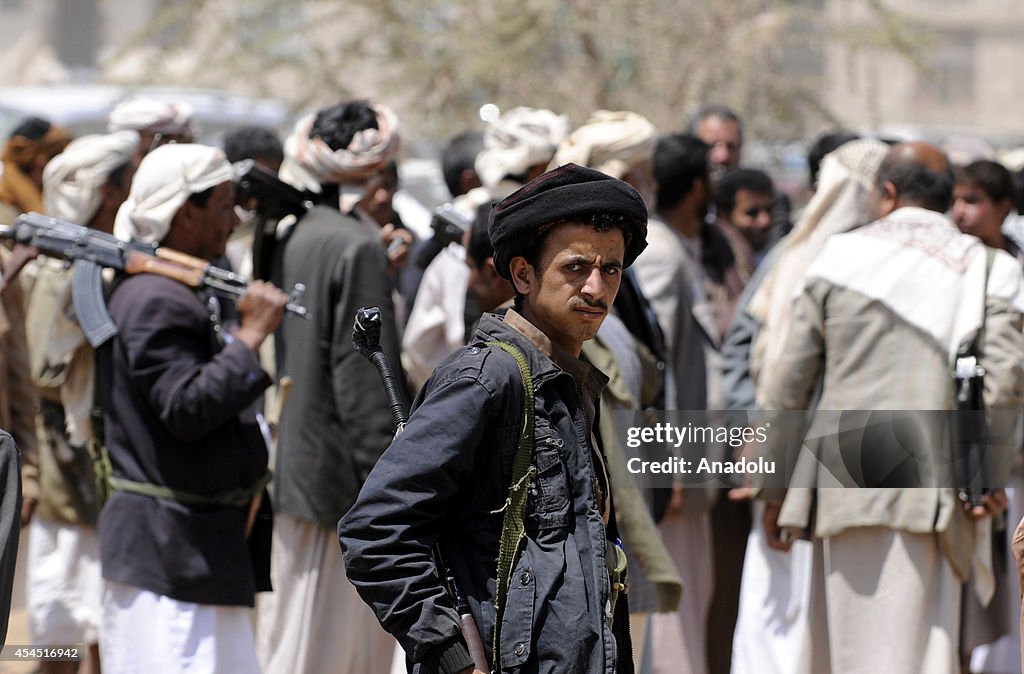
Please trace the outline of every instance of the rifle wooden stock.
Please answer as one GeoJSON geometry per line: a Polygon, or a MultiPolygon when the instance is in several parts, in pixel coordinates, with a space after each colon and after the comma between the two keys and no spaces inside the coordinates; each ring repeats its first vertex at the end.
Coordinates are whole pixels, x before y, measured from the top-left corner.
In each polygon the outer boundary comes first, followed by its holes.
{"type": "Polygon", "coordinates": [[[465,613],[460,615],[460,625],[463,636],[467,644],[467,649],[475,668],[482,672],[486,672],[490,671],[487,663],[482,640],[476,624],[471,613],[465,613]]]}
{"type": "Polygon", "coordinates": [[[133,251],[126,256],[124,271],[129,274],[152,273],[172,279],[194,288],[201,287],[203,280],[203,270],[190,268],[158,258],[155,256],[133,251]]]}

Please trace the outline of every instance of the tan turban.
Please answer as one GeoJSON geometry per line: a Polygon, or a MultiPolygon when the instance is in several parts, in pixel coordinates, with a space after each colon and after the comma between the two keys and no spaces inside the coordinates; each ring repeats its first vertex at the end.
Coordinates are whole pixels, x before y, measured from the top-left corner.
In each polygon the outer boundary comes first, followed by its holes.
{"type": "Polygon", "coordinates": [[[124,130],[130,130],[168,135],[194,134],[195,130],[192,123],[192,108],[188,103],[164,101],[147,98],[132,98],[121,102],[109,113],[108,124],[108,131],[112,132],[124,130]]]}
{"type": "Polygon", "coordinates": [[[657,128],[643,116],[630,112],[615,112],[602,110],[594,113],[588,121],[574,131],[561,143],[550,164],[550,169],[570,162],[590,167],[621,180],[637,163],[652,157],[657,138],[657,128]]]}
{"type": "Polygon", "coordinates": [[[43,199],[46,212],[51,216],[83,225],[87,225],[98,211],[102,201],[102,188],[112,172],[128,163],[137,151],[140,135],[133,131],[121,131],[104,135],[87,135],[73,141],[58,155],[47,164],[43,173],[43,199]]]}
{"type": "Polygon", "coordinates": [[[484,146],[475,163],[477,173],[484,187],[491,191],[506,176],[522,174],[537,164],[548,164],[569,130],[568,118],[545,109],[536,109],[525,107],[518,107],[509,110],[490,123],[484,133],[484,146]]]}
{"type": "MultiPolygon", "coordinates": [[[[315,113],[302,118],[284,144],[285,157],[279,173],[280,179],[299,188],[319,193],[321,184],[339,183],[344,191],[346,182],[359,180],[376,174],[392,160],[398,151],[399,139],[398,119],[392,110],[383,105],[371,102],[369,106],[375,113],[378,128],[363,130],[355,134],[348,147],[333,151],[321,137],[309,137],[316,117],[315,113]]],[[[346,213],[355,202],[350,200],[349,208],[342,207],[346,213]]]]}
{"type": "Polygon", "coordinates": [[[13,136],[5,143],[0,160],[4,166],[0,178],[0,202],[9,204],[23,212],[35,211],[39,212],[43,210],[42,196],[36,185],[28,175],[23,172],[21,167],[30,165],[39,157],[51,158],[60,153],[71,140],[69,132],[63,127],[52,125],[41,138],[34,140],[21,136],[13,136]]]}
{"type": "Polygon", "coordinates": [[[197,144],[172,144],[158,147],[146,156],[140,164],[133,179],[129,197],[120,208],[115,219],[114,235],[123,240],[136,240],[146,243],[161,242],[168,233],[174,216],[192,194],[199,193],[233,179],[232,167],[221,149],[197,144]]]}

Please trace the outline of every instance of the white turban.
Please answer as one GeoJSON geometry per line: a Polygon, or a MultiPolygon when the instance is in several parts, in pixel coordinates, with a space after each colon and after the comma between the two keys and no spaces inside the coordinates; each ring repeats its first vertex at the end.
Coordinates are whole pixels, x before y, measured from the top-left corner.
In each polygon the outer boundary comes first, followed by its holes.
{"type": "Polygon", "coordinates": [[[102,188],[112,172],[128,163],[136,153],[139,142],[139,133],[132,131],[121,131],[109,134],[87,135],[72,141],[62,152],[46,164],[43,173],[43,200],[46,213],[53,217],[87,226],[99,209],[102,201],[102,188]]]}
{"type": "Polygon", "coordinates": [[[378,127],[362,130],[355,134],[347,148],[334,150],[320,137],[309,137],[317,114],[312,113],[299,120],[292,133],[284,143],[284,159],[278,175],[282,180],[300,189],[304,189],[319,193],[321,184],[338,183],[344,188],[346,182],[367,177],[376,174],[390,162],[398,151],[399,141],[398,119],[391,109],[383,105],[371,102],[369,106],[375,114],[378,127]]]}
{"type": "Polygon", "coordinates": [[[616,112],[601,110],[594,113],[588,121],[574,131],[561,143],[550,164],[551,169],[571,162],[598,170],[620,180],[637,164],[652,157],[657,139],[657,130],[651,122],[641,115],[631,112],[616,112]]]}
{"type": "Polygon", "coordinates": [[[233,169],[221,149],[198,144],[171,144],[158,147],[143,159],[135,174],[128,199],[120,207],[115,220],[114,235],[121,240],[136,240],[146,243],[157,243],[163,240],[169,231],[174,216],[192,194],[199,193],[233,179],[233,169]]]}
{"type": "Polygon", "coordinates": [[[130,98],[119,103],[111,112],[108,119],[108,131],[133,130],[141,132],[161,133],[167,135],[189,133],[194,135],[194,128],[192,124],[192,108],[188,103],[156,100],[148,98],[130,98]]]}
{"type": "Polygon", "coordinates": [[[569,131],[569,122],[566,116],[557,114],[549,110],[518,107],[507,111],[488,125],[484,132],[484,146],[475,163],[476,170],[483,186],[492,190],[505,176],[522,174],[535,165],[549,163],[557,148],[569,131]]]}

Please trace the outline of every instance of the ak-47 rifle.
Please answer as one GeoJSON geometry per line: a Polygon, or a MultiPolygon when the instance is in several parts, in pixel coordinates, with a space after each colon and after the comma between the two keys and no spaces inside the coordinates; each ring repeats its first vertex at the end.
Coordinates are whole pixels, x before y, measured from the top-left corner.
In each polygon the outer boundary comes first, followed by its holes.
{"type": "MultiPolygon", "coordinates": [[[[397,436],[403,431],[408,418],[408,412],[396,379],[387,358],[379,344],[382,322],[380,309],[376,307],[358,309],[353,328],[353,347],[376,367],[383,383],[397,436]]],[[[435,544],[432,551],[439,578],[460,618],[460,628],[475,668],[483,672],[488,672],[483,642],[467,601],[460,591],[452,569],[445,561],[440,546],[435,544]]]]}
{"type": "Polygon", "coordinates": [[[298,189],[282,181],[272,172],[250,158],[234,163],[234,179],[237,189],[238,202],[255,213],[253,252],[253,277],[263,280],[269,279],[277,241],[276,234],[278,222],[288,216],[301,217],[314,203],[315,195],[298,189]]]}
{"type": "MultiPolygon", "coordinates": [[[[244,278],[228,270],[212,266],[208,261],[154,244],[122,241],[109,234],[37,213],[27,213],[18,217],[12,226],[0,226],[0,239],[11,239],[17,244],[38,250],[40,254],[65,260],[72,267],[72,297],[77,319],[90,344],[96,348],[115,335],[117,331],[107,311],[103,291],[102,268],[107,267],[129,274],[152,273],[171,278],[194,288],[208,288],[225,298],[237,299],[245,294],[248,284],[244,278]]],[[[308,317],[308,310],[299,303],[305,287],[297,283],[289,298],[285,311],[295,316],[308,317]]],[[[16,270],[2,281],[11,282],[16,270]]]]}

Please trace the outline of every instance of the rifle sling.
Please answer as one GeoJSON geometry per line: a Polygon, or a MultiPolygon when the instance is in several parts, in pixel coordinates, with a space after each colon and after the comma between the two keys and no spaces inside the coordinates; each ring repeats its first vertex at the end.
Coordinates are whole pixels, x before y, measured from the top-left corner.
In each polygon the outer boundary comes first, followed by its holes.
{"type": "Polygon", "coordinates": [[[521,374],[524,390],[524,404],[523,425],[512,467],[512,478],[508,496],[505,502],[496,576],[495,617],[492,646],[493,671],[501,671],[500,632],[511,575],[517,558],[520,543],[525,535],[524,517],[529,488],[528,480],[537,471],[532,464],[534,427],[534,387],[529,365],[523,352],[511,343],[490,340],[486,345],[500,347],[515,359],[521,374]]]}

